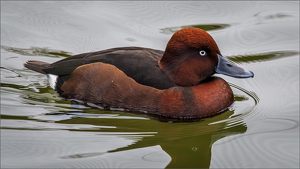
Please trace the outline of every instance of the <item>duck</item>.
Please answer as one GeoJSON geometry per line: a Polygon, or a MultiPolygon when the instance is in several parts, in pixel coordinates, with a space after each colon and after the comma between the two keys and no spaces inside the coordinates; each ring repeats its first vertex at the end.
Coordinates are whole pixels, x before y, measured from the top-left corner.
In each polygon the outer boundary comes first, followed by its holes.
{"type": "Polygon", "coordinates": [[[58,94],[61,97],[68,100],[75,100],[98,106],[104,109],[115,109],[132,112],[138,112],[161,117],[176,119],[201,119],[214,116],[228,110],[234,102],[234,95],[231,88],[225,80],[213,74],[222,74],[237,78],[245,78],[254,77],[254,73],[239,66],[225,58],[221,53],[213,37],[207,32],[199,28],[192,27],[188,27],[179,30],[174,33],[168,42],[164,51],[142,47],[122,47],[114,48],[71,56],[53,63],[31,60],[24,64],[25,67],[36,72],[44,74],[48,76],[49,84],[58,94]]]}

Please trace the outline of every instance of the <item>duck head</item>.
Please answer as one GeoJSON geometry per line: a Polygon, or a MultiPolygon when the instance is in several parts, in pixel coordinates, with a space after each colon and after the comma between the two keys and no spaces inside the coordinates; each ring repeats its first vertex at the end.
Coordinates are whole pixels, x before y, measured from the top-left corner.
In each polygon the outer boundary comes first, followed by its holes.
{"type": "Polygon", "coordinates": [[[203,30],[198,28],[188,27],[190,28],[184,28],[174,33],[168,43],[165,51],[163,57],[159,60],[158,64],[161,69],[166,75],[169,78],[176,84],[180,86],[193,86],[198,84],[202,81],[211,76],[215,73],[218,73],[238,78],[246,78],[254,76],[253,72],[244,69],[229,61],[221,55],[220,51],[216,43],[209,33],[203,30]]]}

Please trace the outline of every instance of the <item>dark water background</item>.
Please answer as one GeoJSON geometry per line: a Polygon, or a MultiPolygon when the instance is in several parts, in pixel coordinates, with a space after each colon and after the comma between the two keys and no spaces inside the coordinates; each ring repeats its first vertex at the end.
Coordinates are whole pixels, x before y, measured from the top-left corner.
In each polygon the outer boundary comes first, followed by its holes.
{"type": "Polygon", "coordinates": [[[162,168],[166,167],[245,168],[299,168],[299,1],[287,2],[237,2],[206,2],[200,1],[182,2],[178,1],[170,2],[109,2],[35,1],[15,2],[1,1],[1,168],[162,168]],[[130,46],[146,47],[163,50],[172,34],[177,30],[188,26],[194,26],[207,30],[215,39],[223,55],[245,68],[254,72],[255,77],[248,79],[237,79],[221,75],[231,86],[234,92],[236,101],[231,110],[220,115],[197,122],[187,123],[167,123],[146,115],[115,111],[106,111],[71,103],[58,97],[48,84],[46,76],[29,70],[22,66],[27,60],[38,60],[48,62],[54,62],[71,55],[117,47],[130,46]]]}

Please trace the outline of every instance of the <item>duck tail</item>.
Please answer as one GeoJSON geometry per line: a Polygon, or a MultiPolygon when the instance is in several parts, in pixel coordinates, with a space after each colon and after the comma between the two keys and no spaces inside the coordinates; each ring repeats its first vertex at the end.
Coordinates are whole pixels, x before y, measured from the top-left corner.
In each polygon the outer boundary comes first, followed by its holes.
{"type": "Polygon", "coordinates": [[[24,65],[25,67],[29,69],[43,74],[48,74],[42,70],[50,66],[50,64],[46,62],[36,61],[31,60],[31,61],[26,62],[24,65]]]}

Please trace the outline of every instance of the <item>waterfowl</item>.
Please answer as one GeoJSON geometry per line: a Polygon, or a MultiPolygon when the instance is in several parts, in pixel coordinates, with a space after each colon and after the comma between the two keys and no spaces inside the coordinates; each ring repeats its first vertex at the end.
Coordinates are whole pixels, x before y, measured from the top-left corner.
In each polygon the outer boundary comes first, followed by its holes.
{"type": "Polygon", "coordinates": [[[29,61],[23,65],[34,71],[48,75],[50,85],[62,98],[79,100],[87,103],[91,103],[102,107],[106,109],[113,108],[120,108],[128,111],[137,112],[142,112],[163,117],[174,118],[193,118],[198,119],[212,116],[222,112],[230,107],[234,101],[234,96],[232,90],[225,80],[219,77],[211,76],[215,73],[219,73],[238,78],[248,78],[254,76],[253,72],[242,68],[231,62],[221,55],[220,51],[216,43],[209,33],[199,28],[188,27],[190,28],[184,28],[174,33],[167,45],[165,51],[139,47],[127,47],[115,48],[94,52],[75,55],[61,60],[51,64],[39,61],[29,61]]]}

